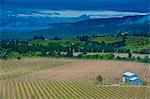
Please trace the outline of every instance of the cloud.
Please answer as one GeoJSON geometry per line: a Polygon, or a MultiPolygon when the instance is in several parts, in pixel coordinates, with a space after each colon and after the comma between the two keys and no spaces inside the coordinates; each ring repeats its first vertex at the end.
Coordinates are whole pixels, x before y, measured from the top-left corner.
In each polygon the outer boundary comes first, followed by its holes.
{"type": "Polygon", "coordinates": [[[80,10],[82,11],[76,10],[35,10],[37,11],[32,11],[29,13],[18,13],[18,15],[16,16],[21,17],[79,17],[85,15],[91,18],[103,18],[118,17],[128,16],[139,15],[145,15],[149,13],[132,12],[126,12],[110,11],[93,11],[89,10],[85,11],[80,10]]]}

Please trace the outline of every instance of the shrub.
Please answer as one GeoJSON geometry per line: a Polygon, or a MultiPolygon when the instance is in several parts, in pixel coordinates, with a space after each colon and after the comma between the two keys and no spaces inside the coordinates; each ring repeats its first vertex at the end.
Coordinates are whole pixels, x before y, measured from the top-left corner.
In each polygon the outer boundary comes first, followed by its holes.
{"type": "Polygon", "coordinates": [[[99,84],[102,83],[103,78],[101,77],[103,76],[99,75],[96,77],[96,79],[99,84]]]}
{"type": "Polygon", "coordinates": [[[116,57],[117,60],[121,60],[122,58],[119,56],[116,57]]]}
{"type": "Polygon", "coordinates": [[[148,82],[144,81],[143,84],[145,86],[149,85],[148,84],[148,82]]]}
{"type": "Polygon", "coordinates": [[[113,54],[107,54],[103,56],[108,59],[112,59],[116,56],[113,54]]]}
{"type": "Polygon", "coordinates": [[[4,60],[8,60],[10,56],[8,55],[3,55],[2,58],[4,60]]]}
{"type": "Polygon", "coordinates": [[[132,58],[132,53],[133,52],[129,51],[128,56],[128,58],[132,58]]]}
{"type": "Polygon", "coordinates": [[[18,60],[21,60],[21,57],[17,57],[18,60]]]}
{"type": "Polygon", "coordinates": [[[145,56],[144,59],[144,63],[150,63],[150,60],[148,56],[145,56]]]}

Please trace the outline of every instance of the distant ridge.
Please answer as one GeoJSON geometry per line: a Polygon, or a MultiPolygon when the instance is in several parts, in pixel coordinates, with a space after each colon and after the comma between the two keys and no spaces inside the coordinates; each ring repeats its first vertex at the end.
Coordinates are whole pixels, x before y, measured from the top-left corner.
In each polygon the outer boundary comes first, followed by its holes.
{"type": "Polygon", "coordinates": [[[58,36],[64,38],[70,38],[74,37],[78,35],[84,35],[82,34],[89,35],[103,35],[101,34],[108,35],[115,35],[121,32],[128,32],[128,34],[150,34],[150,14],[146,15],[145,15],[127,16],[119,18],[108,18],[94,19],[90,19],[82,21],[70,23],[66,22],[50,24],[49,25],[47,29],[43,29],[34,31],[27,33],[13,33],[13,35],[10,33],[2,33],[2,36],[5,40],[5,38],[9,39],[10,38],[29,39],[33,37],[35,35],[40,35],[44,36],[48,38],[52,38],[56,36],[58,36]]]}
{"type": "Polygon", "coordinates": [[[148,34],[150,33],[149,29],[150,23],[150,16],[149,14],[147,15],[143,15],[131,16],[127,16],[119,18],[110,18],[92,19],[86,20],[73,23],[63,22],[64,23],[59,23],[49,24],[50,28],[46,30],[43,30],[35,31],[41,33],[43,32],[41,31],[51,33],[56,33],[56,34],[60,33],[72,34],[76,33],[79,34],[83,34],[83,33],[88,35],[89,34],[93,33],[94,34],[115,34],[121,32],[128,32],[130,34],[138,34],[143,33],[148,34]]]}

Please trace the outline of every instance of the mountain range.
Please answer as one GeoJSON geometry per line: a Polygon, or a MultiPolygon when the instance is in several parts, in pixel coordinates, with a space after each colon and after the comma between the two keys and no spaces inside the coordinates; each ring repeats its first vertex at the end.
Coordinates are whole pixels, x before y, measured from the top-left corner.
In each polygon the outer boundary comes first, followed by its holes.
{"type": "Polygon", "coordinates": [[[22,39],[29,39],[36,35],[48,37],[46,38],[52,38],[56,36],[62,37],[63,38],[67,38],[74,37],[78,35],[84,35],[82,34],[89,35],[115,35],[119,33],[128,32],[128,34],[141,34],[145,33],[146,34],[150,34],[150,15],[148,14],[146,15],[140,15],[130,16],[109,18],[103,18],[95,19],[85,18],[85,15],[84,18],[82,20],[78,20],[78,22],[74,21],[65,22],[53,23],[48,22],[46,23],[51,23],[46,25],[46,28],[39,29],[34,31],[34,30],[28,32],[24,32],[20,33],[21,32],[15,32],[11,33],[9,32],[1,33],[2,37],[2,39],[9,39],[13,38],[22,39]]]}

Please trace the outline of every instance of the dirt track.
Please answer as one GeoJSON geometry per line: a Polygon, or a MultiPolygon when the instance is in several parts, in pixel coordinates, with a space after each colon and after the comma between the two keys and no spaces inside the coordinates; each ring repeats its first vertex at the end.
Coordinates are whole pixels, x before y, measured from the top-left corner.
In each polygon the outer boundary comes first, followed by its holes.
{"type": "Polygon", "coordinates": [[[145,64],[136,62],[126,62],[110,61],[106,61],[88,60],[81,60],[63,59],[52,59],[56,62],[65,61],[71,62],[71,63],[61,67],[52,68],[38,73],[37,74],[22,78],[22,79],[35,80],[82,80],[91,80],[95,79],[97,75],[102,75],[102,76],[105,80],[112,81],[120,81],[123,73],[127,71],[133,72],[139,74],[142,78],[144,80],[150,81],[150,66],[149,64],[145,64]]]}

